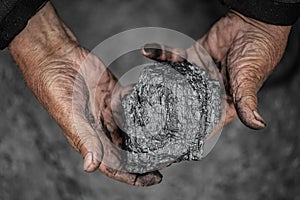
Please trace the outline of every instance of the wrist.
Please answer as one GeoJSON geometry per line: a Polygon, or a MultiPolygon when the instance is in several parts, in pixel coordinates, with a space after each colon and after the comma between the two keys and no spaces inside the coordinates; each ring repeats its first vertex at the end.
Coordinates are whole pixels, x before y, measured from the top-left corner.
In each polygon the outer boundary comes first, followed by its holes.
{"type": "Polygon", "coordinates": [[[292,1],[288,1],[282,2],[284,1],[262,0],[243,1],[233,0],[220,0],[231,9],[243,14],[245,16],[264,22],[268,24],[279,25],[293,25],[300,16],[300,2],[292,1]]]}
{"type": "Polygon", "coordinates": [[[78,45],[75,37],[62,21],[61,21],[52,5],[49,1],[46,5],[29,20],[27,25],[11,42],[8,47],[11,53],[17,64],[23,72],[26,68],[32,68],[38,66],[50,57],[54,56],[55,57],[65,55],[73,49],[77,47],[78,45]]]}
{"type": "MultiPolygon", "coordinates": [[[[230,10],[230,14],[232,14],[236,16],[244,22],[248,24],[263,30],[269,31],[269,30],[271,31],[271,29],[275,29],[280,32],[289,33],[291,29],[292,25],[276,25],[263,22],[264,21],[257,20],[253,18],[246,16],[241,13],[234,10],[230,10]]],[[[270,32],[271,35],[273,32],[270,32]]]]}

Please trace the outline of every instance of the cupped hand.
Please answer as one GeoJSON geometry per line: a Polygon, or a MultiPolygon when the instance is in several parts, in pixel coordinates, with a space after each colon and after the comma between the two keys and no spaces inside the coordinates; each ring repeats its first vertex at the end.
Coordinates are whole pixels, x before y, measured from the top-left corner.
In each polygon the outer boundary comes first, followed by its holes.
{"type": "Polygon", "coordinates": [[[291,26],[279,26],[267,24],[244,16],[234,11],[231,11],[212,26],[208,33],[198,40],[196,44],[185,50],[165,46],[157,44],[146,44],[141,52],[146,56],[157,61],[163,61],[180,62],[186,60],[197,63],[202,50],[201,44],[217,64],[220,74],[221,72],[227,95],[227,100],[225,124],[233,120],[238,116],[245,125],[253,129],[261,129],[265,127],[266,123],[258,112],[257,99],[257,93],[264,81],[281,59],[285,49],[291,26]]]}
{"type": "Polygon", "coordinates": [[[101,172],[114,179],[134,185],[151,185],[160,182],[161,178],[159,172],[155,172],[146,174],[132,174],[122,171],[122,164],[123,160],[121,150],[123,141],[122,136],[113,116],[111,106],[121,102],[121,98],[125,94],[124,89],[117,84],[117,80],[109,70],[103,65],[99,59],[82,48],[77,47],[63,57],[58,59],[47,59],[51,62],[45,62],[40,67],[45,69],[35,75],[42,80],[38,80],[40,88],[38,94],[42,102],[49,104],[47,107],[50,114],[55,118],[62,128],[72,146],[84,156],[84,169],[89,172],[93,171],[99,168],[101,172]],[[114,90],[114,96],[111,95],[114,90]]]}
{"type": "Polygon", "coordinates": [[[122,170],[122,154],[120,150],[122,147],[122,136],[113,118],[111,106],[120,103],[120,99],[124,94],[124,89],[117,84],[117,80],[98,58],[80,46],[74,36],[58,17],[51,4],[47,3],[35,16],[30,19],[26,28],[9,44],[9,49],[20,69],[28,86],[58,124],[62,129],[69,142],[77,151],[81,153],[84,159],[84,170],[91,172],[98,169],[107,176],[119,181],[138,186],[149,186],[160,182],[162,178],[161,174],[157,171],[144,174],[132,174],[122,170]]]}

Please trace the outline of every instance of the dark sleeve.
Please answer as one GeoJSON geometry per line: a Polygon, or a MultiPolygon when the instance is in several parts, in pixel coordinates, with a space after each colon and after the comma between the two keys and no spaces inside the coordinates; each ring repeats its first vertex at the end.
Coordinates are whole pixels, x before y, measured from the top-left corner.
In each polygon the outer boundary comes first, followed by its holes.
{"type": "Polygon", "coordinates": [[[0,3],[0,49],[3,49],[8,46],[8,45],[18,33],[20,33],[26,26],[29,19],[48,1],[46,0],[1,0],[0,3]]]}
{"type": "Polygon", "coordinates": [[[244,15],[270,24],[281,25],[290,25],[294,24],[300,15],[300,0],[219,0],[224,4],[228,6],[229,8],[237,11],[244,15]]]}

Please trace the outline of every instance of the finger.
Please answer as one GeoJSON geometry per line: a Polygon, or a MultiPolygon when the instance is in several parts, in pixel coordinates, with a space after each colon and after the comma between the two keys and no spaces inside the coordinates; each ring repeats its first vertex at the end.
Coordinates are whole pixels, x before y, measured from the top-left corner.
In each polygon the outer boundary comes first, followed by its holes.
{"type": "Polygon", "coordinates": [[[125,183],[132,185],[139,186],[149,186],[160,183],[162,179],[162,175],[157,171],[147,173],[143,174],[133,174],[126,172],[113,169],[105,166],[106,165],[101,164],[99,168],[100,171],[107,176],[114,179],[119,181],[125,183]]]}
{"type": "Polygon", "coordinates": [[[96,125],[92,128],[82,120],[81,126],[77,127],[77,131],[81,137],[73,137],[73,142],[79,140],[77,147],[84,158],[84,170],[88,172],[92,172],[99,168],[100,164],[105,164],[105,165],[115,169],[121,169],[123,161],[124,156],[120,148],[119,148],[122,144],[122,139],[118,138],[114,139],[114,135],[108,131],[106,127],[100,124],[96,125]],[[113,142],[114,140],[115,144],[113,142]]]}
{"type": "Polygon", "coordinates": [[[187,55],[185,50],[177,48],[173,48],[155,43],[147,44],[145,44],[141,51],[142,51],[142,54],[147,57],[156,61],[163,62],[182,62],[186,61],[187,55]]]}
{"type": "Polygon", "coordinates": [[[261,82],[258,78],[256,70],[255,72],[255,67],[249,66],[244,66],[244,70],[240,70],[237,74],[231,73],[232,78],[230,82],[232,91],[233,101],[238,115],[241,121],[247,126],[253,129],[261,129],[266,127],[266,123],[259,113],[257,107],[257,92],[260,87],[261,82]]]}
{"type": "Polygon", "coordinates": [[[126,95],[131,92],[132,92],[134,85],[132,84],[133,85],[129,85],[125,87],[123,87],[121,88],[119,94],[120,94],[119,99],[121,99],[126,95]]]}
{"type": "Polygon", "coordinates": [[[100,164],[100,160],[94,155],[96,154],[92,152],[88,152],[84,157],[84,170],[87,172],[92,172],[96,170],[100,164]]]}
{"type": "Polygon", "coordinates": [[[71,134],[67,134],[68,139],[75,149],[81,153],[84,159],[84,170],[88,172],[92,172],[96,170],[99,166],[103,158],[103,147],[100,141],[98,134],[92,126],[96,124],[94,115],[90,112],[85,112],[90,109],[90,104],[86,105],[81,102],[86,102],[86,95],[83,91],[88,91],[84,84],[79,84],[80,78],[75,82],[78,87],[74,87],[72,116],[70,126],[65,130],[70,130],[71,134]],[[88,105],[88,109],[86,108],[88,105]]]}
{"type": "Polygon", "coordinates": [[[124,87],[122,86],[121,86],[118,82],[115,86],[114,90],[112,94],[111,102],[112,108],[115,107],[121,106],[120,105],[122,100],[125,95],[129,94],[133,90],[134,84],[131,84],[124,87]]]}
{"type": "Polygon", "coordinates": [[[74,134],[71,140],[73,143],[76,149],[82,154],[84,161],[83,167],[86,172],[92,172],[96,170],[99,166],[103,158],[103,147],[101,143],[97,134],[87,122],[83,119],[79,123],[78,120],[75,124],[76,128],[76,135],[74,134]]]}
{"type": "Polygon", "coordinates": [[[221,116],[221,119],[218,124],[216,124],[211,133],[208,135],[207,140],[209,140],[214,136],[220,132],[223,128],[225,126],[238,117],[237,116],[236,110],[233,103],[232,98],[228,97],[227,96],[225,108],[225,113],[222,114],[225,114],[221,116]]]}
{"type": "Polygon", "coordinates": [[[231,97],[227,97],[226,102],[226,112],[225,112],[226,114],[224,122],[224,126],[228,124],[232,121],[238,117],[237,114],[233,101],[231,97]]]}

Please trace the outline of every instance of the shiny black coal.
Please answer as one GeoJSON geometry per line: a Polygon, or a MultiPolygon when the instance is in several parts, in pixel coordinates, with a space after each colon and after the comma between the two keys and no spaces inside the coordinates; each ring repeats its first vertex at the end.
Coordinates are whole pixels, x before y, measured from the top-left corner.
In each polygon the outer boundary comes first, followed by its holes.
{"type": "Polygon", "coordinates": [[[175,162],[186,160],[200,160],[202,157],[204,141],[205,137],[211,132],[213,128],[220,120],[221,107],[220,84],[216,81],[210,80],[206,71],[191,63],[186,62],[182,63],[152,63],[145,66],[139,78],[138,82],[134,87],[131,93],[127,94],[122,100],[122,105],[124,112],[124,123],[123,128],[125,132],[125,144],[127,152],[127,160],[125,164],[125,169],[131,172],[141,173],[151,171],[165,167],[175,162]]]}

